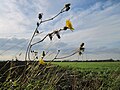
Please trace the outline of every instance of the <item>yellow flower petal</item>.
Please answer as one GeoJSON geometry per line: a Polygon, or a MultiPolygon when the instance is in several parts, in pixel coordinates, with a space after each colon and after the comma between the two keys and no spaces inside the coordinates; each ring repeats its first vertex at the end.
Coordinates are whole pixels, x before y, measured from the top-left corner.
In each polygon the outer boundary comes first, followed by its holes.
{"type": "Polygon", "coordinates": [[[44,65],[45,63],[43,59],[42,58],[39,60],[39,64],[40,64],[44,65]]]}
{"type": "Polygon", "coordinates": [[[69,27],[67,28],[73,31],[74,29],[70,20],[66,20],[66,27],[69,27]]]}
{"type": "Polygon", "coordinates": [[[17,86],[17,82],[15,80],[13,83],[13,86],[17,86]]]}

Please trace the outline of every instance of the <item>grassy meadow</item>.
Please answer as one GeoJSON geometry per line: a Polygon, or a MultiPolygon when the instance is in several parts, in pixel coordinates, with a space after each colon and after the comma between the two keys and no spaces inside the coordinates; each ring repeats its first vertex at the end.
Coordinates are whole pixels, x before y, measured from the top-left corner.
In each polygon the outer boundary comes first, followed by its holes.
{"type": "Polygon", "coordinates": [[[12,61],[10,62],[0,62],[0,68],[1,66],[0,73],[0,90],[120,90],[120,62],[50,62],[52,63],[48,62],[46,64],[42,65],[38,65],[38,63],[37,61],[27,62],[28,63],[26,66],[26,62],[22,61],[12,61]]]}
{"type": "Polygon", "coordinates": [[[107,70],[114,71],[118,71],[119,70],[120,72],[120,62],[52,62],[52,63],[63,67],[72,68],[78,70],[82,71],[80,70],[91,71],[103,71],[107,70]]]}
{"type": "Polygon", "coordinates": [[[53,62],[53,64],[58,65],[67,69],[72,69],[70,70],[76,73],[77,73],[78,77],[76,75],[76,77],[78,81],[76,82],[81,82],[78,80],[83,80],[84,83],[84,80],[87,81],[84,89],[82,90],[86,89],[84,90],[120,90],[120,62],[53,62]],[[88,88],[85,87],[87,86],[88,88]]]}

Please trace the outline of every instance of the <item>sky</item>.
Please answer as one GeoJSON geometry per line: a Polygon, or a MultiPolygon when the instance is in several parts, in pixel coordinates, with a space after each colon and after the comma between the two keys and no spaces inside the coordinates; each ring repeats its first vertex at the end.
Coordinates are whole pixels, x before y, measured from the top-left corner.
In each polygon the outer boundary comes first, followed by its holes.
{"type": "Polygon", "coordinates": [[[0,0],[0,13],[1,11],[0,18],[0,60],[9,60],[17,56],[18,58],[23,60],[24,54],[29,41],[38,21],[38,15],[39,13],[43,13],[43,20],[50,18],[55,15],[63,8],[66,3],[71,3],[71,9],[67,12],[62,13],[58,17],[51,21],[41,24],[38,30],[43,33],[35,37],[34,42],[41,39],[43,37],[48,33],[61,28],[65,26],[65,22],[68,18],[71,21],[75,30],[72,32],[69,30],[60,33],[61,37],[59,41],[55,36],[51,42],[48,38],[41,43],[35,46],[34,49],[39,52],[39,55],[42,51],[43,50],[52,52],[52,56],[49,55],[46,59],[52,58],[55,54],[57,50],[61,50],[61,56],[70,54],[79,47],[81,43],[85,43],[85,51],[83,55],[82,56],[76,55],[72,57],[65,59],[67,60],[72,59],[89,60],[110,59],[116,59],[114,60],[120,59],[120,0],[0,0]],[[20,58],[19,53],[23,53],[21,57],[20,58]]]}

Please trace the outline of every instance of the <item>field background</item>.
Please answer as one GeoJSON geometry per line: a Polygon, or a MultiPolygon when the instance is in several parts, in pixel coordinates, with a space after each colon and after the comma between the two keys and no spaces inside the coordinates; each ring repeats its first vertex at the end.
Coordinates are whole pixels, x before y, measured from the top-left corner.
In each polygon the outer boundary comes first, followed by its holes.
{"type": "Polygon", "coordinates": [[[38,65],[38,62],[36,61],[31,61],[27,62],[30,64],[25,67],[19,67],[22,65],[26,65],[25,61],[2,61],[0,63],[0,90],[120,90],[120,62],[115,61],[113,62],[46,62],[46,64],[44,65],[38,65]]]}
{"type": "Polygon", "coordinates": [[[79,70],[92,71],[103,71],[107,70],[114,71],[118,71],[119,70],[120,72],[120,62],[52,62],[52,64],[54,64],[59,65],[63,67],[67,67],[79,70]]]}

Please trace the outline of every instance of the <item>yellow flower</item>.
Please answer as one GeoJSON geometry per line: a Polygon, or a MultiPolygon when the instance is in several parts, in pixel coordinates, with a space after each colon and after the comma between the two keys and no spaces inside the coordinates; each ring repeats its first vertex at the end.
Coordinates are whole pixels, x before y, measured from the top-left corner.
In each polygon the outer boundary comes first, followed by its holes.
{"type": "Polygon", "coordinates": [[[39,60],[39,64],[40,64],[44,65],[45,63],[43,59],[42,58],[39,60]]]}
{"type": "Polygon", "coordinates": [[[66,28],[67,26],[69,30],[70,29],[72,32],[74,29],[70,20],[66,20],[66,28]]]}
{"type": "Polygon", "coordinates": [[[13,86],[17,86],[17,82],[15,80],[13,83],[13,86]]]}

